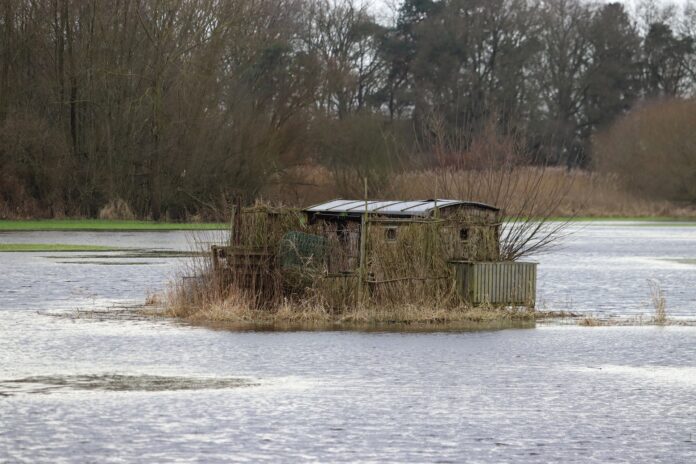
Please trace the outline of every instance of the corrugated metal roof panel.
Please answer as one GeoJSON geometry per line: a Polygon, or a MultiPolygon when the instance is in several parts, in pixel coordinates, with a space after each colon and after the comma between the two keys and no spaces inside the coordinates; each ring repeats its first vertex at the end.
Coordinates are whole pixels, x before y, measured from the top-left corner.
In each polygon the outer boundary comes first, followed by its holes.
{"type": "Polygon", "coordinates": [[[354,202],[356,201],[348,200],[338,199],[336,200],[331,201],[318,205],[315,206],[317,207],[321,207],[321,209],[327,211],[331,210],[335,208],[344,207],[349,204],[354,202]]]}
{"type": "MultiPolygon", "coordinates": [[[[498,209],[486,204],[447,199],[429,200],[407,201],[390,201],[372,200],[367,202],[367,210],[369,213],[382,214],[392,216],[428,216],[433,210],[453,206],[473,206],[493,210],[498,209]]],[[[330,214],[338,214],[357,215],[362,214],[365,210],[365,200],[345,200],[339,199],[315,205],[305,209],[306,212],[330,214]]]]}

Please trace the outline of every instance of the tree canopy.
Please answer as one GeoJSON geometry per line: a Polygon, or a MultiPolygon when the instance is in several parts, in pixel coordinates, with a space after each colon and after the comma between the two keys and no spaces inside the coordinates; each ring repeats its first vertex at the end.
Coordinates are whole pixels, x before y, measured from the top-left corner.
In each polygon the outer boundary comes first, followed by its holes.
{"type": "Polygon", "coordinates": [[[477,134],[493,120],[500,130],[522,134],[536,162],[572,166],[589,166],[593,158],[591,139],[638,103],[652,98],[691,98],[696,82],[696,12],[690,3],[680,11],[645,2],[634,12],[619,3],[597,4],[576,0],[403,0],[386,21],[359,0],[127,0],[102,2],[74,0],[3,0],[0,19],[0,202],[17,213],[94,215],[102,205],[123,198],[139,216],[180,218],[198,211],[224,209],[238,195],[251,202],[270,183],[286,182],[287,171],[301,164],[322,164],[348,184],[365,175],[375,184],[398,162],[424,166],[434,162],[430,122],[436,120],[445,134],[477,134]]]}

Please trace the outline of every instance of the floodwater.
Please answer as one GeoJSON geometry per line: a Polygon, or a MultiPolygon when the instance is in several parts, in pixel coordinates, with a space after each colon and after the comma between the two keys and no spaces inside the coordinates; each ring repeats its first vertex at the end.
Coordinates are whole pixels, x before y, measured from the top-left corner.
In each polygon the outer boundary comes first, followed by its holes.
{"type": "Polygon", "coordinates": [[[665,295],[670,317],[696,319],[696,223],[620,222],[577,223],[567,231],[568,235],[561,243],[558,249],[533,259],[539,262],[538,273],[539,307],[549,309],[563,309],[603,316],[648,316],[654,311],[650,296],[650,281],[657,283],[665,295]]]}
{"type": "MultiPolygon", "coordinates": [[[[165,252],[189,249],[190,232],[39,232],[0,234],[0,242],[95,244],[161,251],[166,253],[0,253],[0,462],[285,462],[308,461],[475,462],[696,462],[696,326],[580,327],[554,323],[527,329],[449,333],[314,332],[236,332],[206,329],[170,321],[129,317],[87,317],[79,311],[141,304],[148,292],[155,292],[182,267],[183,259],[165,252]]],[[[577,225],[559,249],[539,257],[539,306],[609,317],[651,316],[648,279],[657,280],[665,293],[668,316],[696,320],[696,228],[693,224],[602,222],[577,225]]],[[[214,241],[222,236],[207,233],[202,240],[214,241]]]]}

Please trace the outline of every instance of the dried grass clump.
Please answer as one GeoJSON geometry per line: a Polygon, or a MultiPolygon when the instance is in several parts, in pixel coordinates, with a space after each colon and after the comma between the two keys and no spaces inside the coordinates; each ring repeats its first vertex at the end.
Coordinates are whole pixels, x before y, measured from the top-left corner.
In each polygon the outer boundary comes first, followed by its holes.
{"type": "Polygon", "coordinates": [[[156,293],[148,292],[145,299],[145,306],[160,306],[164,303],[162,295],[160,293],[156,293]]]}
{"type": "Polygon", "coordinates": [[[188,320],[194,322],[263,324],[275,325],[292,324],[309,325],[367,326],[377,324],[405,324],[432,325],[469,322],[526,321],[536,321],[537,313],[533,310],[510,308],[469,307],[463,306],[453,307],[424,307],[415,305],[389,306],[363,305],[337,312],[323,306],[317,306],[303,302],[289,300],[270,310],[255,309],[252,302],[242,295],[234,293],[220,300],[196,305],[187,304],[180,300],[169,300],[164,315],[188,320]]]}
{"type": "Polygon", "coordinates": [[[370,301],[349,305],[344,301],[338,306],[335,301],[323,299],[323,293],[310,291],[303,298],[288,298],[271,307],[259,307],[254,296],[230,286],[224,293],[210,275],[179,280],[169,291],[165,297],[163,315],[200,323],[222,323],[303,327],[334,326],[358,327],[379,324],[436,325],[459,323],[482,323],[506,321],[510,322],[521,321],[533,322],[543,314],[530,309],[522,308],[471,307],[464,305],[410,304],[380,304],[370,301]]]}
{"type": "Polygon", "coordinates": [[[124,200],[118,198],[108,202],[108,203],[99,210],[98,215],[99,219],[108,220],[131,220],[135,219],[135,215],[129,206],[124,200]]]}
{"type": "Polygon", "coordinates": [[[606,325],[603,321],[593,316],[587,316],[580,319],[577,324],[581,326],[589,327],[593,327],[606,325]]]}
{"type": "Polygon", "coordinates": [[[657,324],[662,325],[667,322],[666,301],[663,291],[659,282],[655,280],[650,280],[649,283],[651,300],[654,309],[653,322],[657,324]]]}
{"type": "Polygon", "coordinates": [[[671,320],[667,318],[662,319],[654,317],[649,318],[645,318],[641,315],[626,317],[597,318],[594,315],[578,318],[576,322],[578,326],[593,327],[644,326],[682,325],[680,326],[692,326],[696,325],[696,321],[688,320],[671,320]]]}

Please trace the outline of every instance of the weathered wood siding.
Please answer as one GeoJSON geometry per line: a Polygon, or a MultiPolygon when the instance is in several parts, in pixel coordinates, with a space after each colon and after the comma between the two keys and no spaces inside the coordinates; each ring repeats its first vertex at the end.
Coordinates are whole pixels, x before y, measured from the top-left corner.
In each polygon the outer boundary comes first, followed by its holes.
{"type": "Polygon", "coordinates": [[[522,262],[452,262],[455,269],[456,286],[461,297],[469,303],[476,305],[486,304],[497,305],[521,305],[533,307],[535,303],[536,289],[536,263],[522,262]]]}

